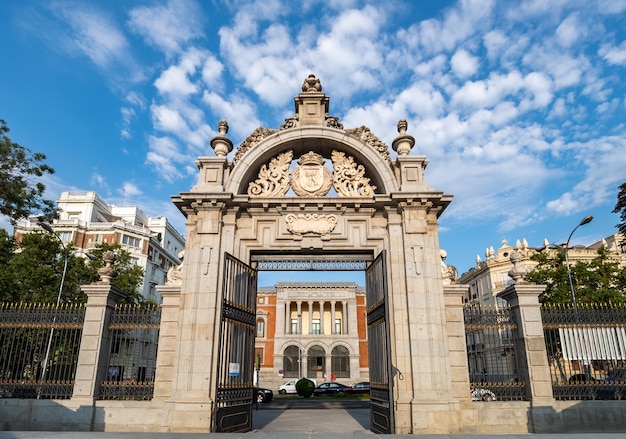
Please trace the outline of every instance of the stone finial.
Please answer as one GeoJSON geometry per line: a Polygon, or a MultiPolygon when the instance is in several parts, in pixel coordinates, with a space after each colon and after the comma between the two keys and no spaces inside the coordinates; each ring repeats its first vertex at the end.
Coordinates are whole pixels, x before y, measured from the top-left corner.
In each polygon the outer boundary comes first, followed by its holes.
{"type": "Polygon", "coordinates": [[[110,284],[117,274],[113,266],[116,259],[114,251],[107,251],[102,255],[104,263],[105,261],[105,266],[97,270],[100,277],[102,283],[106,284],[110,284]]]}
{"type": "Polygon", "coordinates": [[[233,150],[233,144],[231,140],[226,137],[226,135],[228,132],[229,128],[228,124],[226,120],[220,120],[218,124],[218,129],[219,135],[212,138],[210,142],[212,147],[215,152],[216,156],[220,157],[224,157],[233,150]]]}
{"type": "Polygon", "coordinates": [[[516,284],[524,282],[524,278],[528,271],[526,268],[520,266],[519,264],[522,258],[521,255],[517,249],[511,251],[510,260],[513,264],[513,268],[507,274],[513,279],[516,284]]]}
{"type": "Polygon", "coordinates": [[[415,139],[411,136],[406,134],[408,127],[408,123],[405,119],[401,119],[397,125],[397,129],[400,136],[396,137],[392,143],[393,150],[397,152],[399,156],[404,156],[409,154],[415,143],[415,139]]]}
{"type": "Polygon", "coordinates": [[[305,92],[321,92],[322,88],[320,80],[316,78],[314,74],[309,74],[309,75],[304,81],[302,87],[302,91],[305,92]]]}

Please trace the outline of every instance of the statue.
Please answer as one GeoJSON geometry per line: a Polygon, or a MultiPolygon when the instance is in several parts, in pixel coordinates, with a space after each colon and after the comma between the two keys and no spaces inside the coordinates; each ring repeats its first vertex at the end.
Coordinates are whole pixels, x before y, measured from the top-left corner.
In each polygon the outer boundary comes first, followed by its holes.
{"type": "Polygon", "coordinates": [[[181,262],[178,266],[173,266],[168,270],[167,275],[166,285],[179,285],[182,283],[183,265],[184,254],[184,250],[177,254],[181,262]]]}
{"type": "Polygon", "coordinates": [[[441,260],[442,280],[444,285],[449,285],[456,282],[458,278],[458,270],[454,266],[446,264],[444,262],[447,257],[447,252],[441,248],[440,253],[441,260]]]}

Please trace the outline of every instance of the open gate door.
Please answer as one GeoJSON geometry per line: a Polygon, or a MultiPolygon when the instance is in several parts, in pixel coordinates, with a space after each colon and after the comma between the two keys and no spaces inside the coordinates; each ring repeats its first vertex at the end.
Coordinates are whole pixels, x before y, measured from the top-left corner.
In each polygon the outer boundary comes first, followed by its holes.
{"type": "Polygon", "coordinates": [[[384,249],[369,266],[366,270],[366,293],[369,361],[371,412],[371,431],[380,434],[395,434],[393,403],[393,383],[389,321],[386,262],[386,254],[384,249]]]}
{"type": "Polygon", "coordinates": [[[256,314],[257,271],[226,252],[225,259],[222,298],[221,321],[219,335],[215,424],[214,432],[246,432],[252,429],[254,351],[256,314]]]}

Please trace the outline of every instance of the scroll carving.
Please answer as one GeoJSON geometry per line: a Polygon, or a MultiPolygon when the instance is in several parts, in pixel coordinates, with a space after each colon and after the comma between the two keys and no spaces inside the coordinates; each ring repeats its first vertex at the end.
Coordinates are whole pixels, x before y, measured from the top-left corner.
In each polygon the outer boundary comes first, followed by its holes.
{"type": "Polygon", "coordinates": [[[277,156],[270,161],[269,166],[263,165],[259,171],[258,177],[255,181],[250,183],[248,189],[248,195],[253,196],[258,196],[275,197],[285,195],[289,188],[289,169],[293,156],[293,151],[290,150],[277,156]]]}
{"type": "Polygon", "coordinates": [[[369,184],[370,179],[365,176],[365,169],[363,165],[357,165],[353,156],[346,156],[344,152],[333,151],[331,156],[334,169],[333,185],[339,196],[373,196],[376,187],[369,184]]]}
{"type": "Polygon", "coordinates": [[[334,230],[338,220],[336,215],[318,214],[288,214],[286,218],[287,227],[290,232],[297,235],[302,235],[307,233],[311,233],[319,235],[327,235],[334,230]]]}
{"type": "Polygon", "coordinates": [[[257,144],[267,137],[277,132],[276,130],[272,129],[268,129],[261,127],[259,127],[254,131],[240,144],[235,153],[234,160],[237,164],[248,150],[252,149],[257,144]]]}
{"type": "Polygon", "coordinates": [[[347,129],[346,134],[350,135],[359,139],[367,143],[376,149],[378,152],[387,163],[387,164],[391,166],[391,160],[388,146],[372,133],[369,128],[365,126],[360,126],[362,127],[347,129]]]}

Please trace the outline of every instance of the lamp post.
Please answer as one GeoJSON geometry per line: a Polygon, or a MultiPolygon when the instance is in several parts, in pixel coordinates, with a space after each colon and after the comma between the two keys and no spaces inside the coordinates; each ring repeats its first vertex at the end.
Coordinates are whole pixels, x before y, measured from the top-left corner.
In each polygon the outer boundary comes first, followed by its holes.
{"type": "MultiPolygon", "coordinates": [[[[56,237],[56,238],[61,244],[64,250],[64,268],[63,268],[61,280],[56,303],[55,315],[53,319],[53,324],[50,331],[46,352],[43,363],[41,381],[45,381],[47,374],[47,364],[49,359],[54,332],[54,323],[56,320],[56,313],[60,304],[63,288],[67,273],[68,266],[72,253],[69,248],[69,244],[67,247],[63,241],[50,225],[47,223],[40,223],[40,226],[46,231],[56,237]]],[[[95,260],[95,256],[85,253],[86,256],[91,260],[95,260]]]]}
{"type": "Polygon", "coordinates": [[[577,304],[575,294],[571,270],[568,257],[569,244],[572,236],[577,229],[581,226],[585,225],[589,223],[593,220],[593,216],[590,215],[583,218],[577,226],[573,229],[568,238],[565,247],[564,252],[567,270],[570,289],[572,299],[575,312],[578,314],[577,304]]]}

